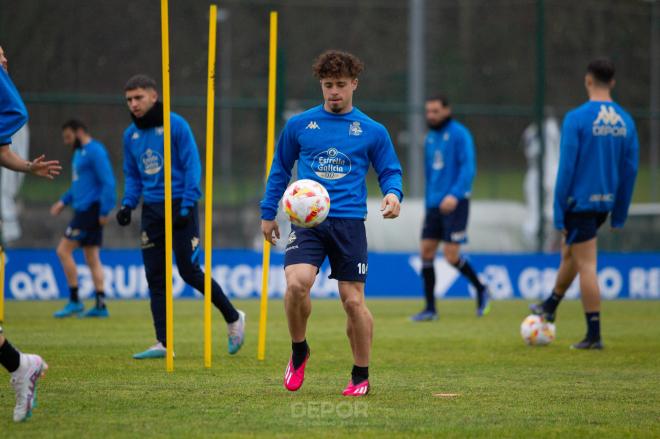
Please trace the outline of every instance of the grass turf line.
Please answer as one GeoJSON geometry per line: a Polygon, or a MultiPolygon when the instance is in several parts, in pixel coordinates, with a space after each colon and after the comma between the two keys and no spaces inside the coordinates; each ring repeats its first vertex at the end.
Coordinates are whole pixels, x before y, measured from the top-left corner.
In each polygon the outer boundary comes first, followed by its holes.
{"type": "Polygon", "coordinates": [[[585,323],[579,302],[563,302],[558,314],[557,341],[543,348],[525,347],[519,335],[519,324],[527,313],[526,304],[520,301],[495,302],[490,316],[476,320],[471,301],[439,301],[440,321],[412,324],[406,317],[419,310],[421,301],[370,300],[369,305],[375,319],[374,351],[370,369],[373,394],[363,399],[347,399],[339,394],[349,379],[352,363],[348,343],[344,333],[345,317],[338,300],[315,300],[307,338],[313,351],[302,390],[290,394],[281,385],[290,347],[281,301],[270,302],[266,361],[256,361],[258,301],[237,301],[238,306],[248,313],[247,343],[235,358],[226,353],[226,329],[219,313],[214,313],[214,364],[211,370],[203,369],[202,306],[201,301],[175,301],[175,373],[166,374],[163,361],[134,361],[130,355],[154,343],[148,302],[109,301],[110,320],[55,320],[51,316],[61,302],[8,302],[5,334],[21,350],[40,353],[51,366],[47,376],[39,385],[39,405],[30,421],[17,425],[10,420],[15,396],[7,383],[0,392],[0,437],[219,437],[223,436],[372,437],[400,436],[411,437],[658,437],[660,433],[660,327],[657,323],[660,302],[618,301],[603,303],[604,352],[574,352],[567,347],[582,338],[585,323]],[[435,397],[439,393],[459,394],[453,397],[435,397]]]}

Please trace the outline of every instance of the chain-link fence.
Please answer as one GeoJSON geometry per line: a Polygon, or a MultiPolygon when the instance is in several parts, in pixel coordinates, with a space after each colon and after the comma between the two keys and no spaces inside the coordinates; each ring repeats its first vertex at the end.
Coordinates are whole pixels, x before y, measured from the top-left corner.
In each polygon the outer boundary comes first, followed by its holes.
{"type": "MultiPolygon", "coordinates": [[[[521,134],[537,119],[539,106],[560,119],[569,108],[587,100],[582,81],[587,61],[597,56],[610,56],[618,67],[615,98],[635,116],[641,143],[640,174],[633,201],[658,202],[657,155],[651,156],[651,122],[660,118],[657,106],[652,111],[653,81],[653,50],[658,58],[658,46],[653,44],[653,9],[660,5],[644,0],[571,1],[565,0],[426,0],[423,4],[426,93],[442,91],[449,95],[456,117],[471,129],[477,146],[478,169],[473,198],[524,201],[523,183],[528,166],[521,134]],[[536,87],[544,76],[544,88],[536,87]]],[[[313,58],[326,48],[339,48],[355,52],[367,64],[354,103],[389,129],[404,167],[408,194],[412,178],[420,174],[409,159],[422,148],[409,152],[408,114],[423,109],[408,105],[409,2],[394,0],[337,1],[296,1],[226,0],[220,6],[218,52],[215,184],[218,228],[217,246],[250,246],[258,225],[258,202],[262,195],[266,131],[268,10],[280,10],[278,101],[278,122],[280,127],[287,117],[321,101],[320,90],[310,71],[313,58]]],[[[138,71],[160,80],[159,2],[118,0],[111,2],[93,2],[44,0],[25,2],[0,0],[0,42],[8,56],[10,73],[27,104],[30,115],[30,157],[41,153],[68,163],[72,152],[60,144],[60,125],[72,116],[87,122],[93,135],[108,146],[121,192],[122,133],[131,121],[123,99],[123,82],[138,71]]],[[[189,119],[204,158],[208,0],[170,0],[171,65],[173,109],[189,119]]],[[[70,184],[67,175],[53,183],[27,177],[18,195],[23,236],[15,245],[48,247],[58,239],[67,219],[50,220],[47,209],[70,184]]],[[[109,245],[133,245],[134,234],[109,225],[109,245]]]]}

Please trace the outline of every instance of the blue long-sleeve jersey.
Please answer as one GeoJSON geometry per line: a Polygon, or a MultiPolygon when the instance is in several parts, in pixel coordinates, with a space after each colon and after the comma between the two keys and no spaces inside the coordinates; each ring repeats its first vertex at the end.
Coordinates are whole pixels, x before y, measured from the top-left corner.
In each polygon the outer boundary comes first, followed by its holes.
{"type": "Polygon", "coordinates": [[[590,101],[568,113],[565,118],[561,135],[560,156],[554,200],[554,222],[556,229],[564,230],[564,219],[567,212],[593,211],[602,212],[611,212],[611,227],[622,227],[625,222],[631,200],[638,167],[639,146],[634,120],[615,102],[602,102],[590,101]]]}
{"type": "Polygon", "coordinates": [[[402,184],[402,170],[389,135],[385,127],[373,120],[356,108],[345,114],[336,114],[328,112],[320,105],[293,117],[287,122],[280,136],[267,183],[265,195],[261,203],[261,218],[272,221],[276,216],[279,201],[291,178],[291,172],[294,162],[298,160],[298,178],[315,180],[323,185],[328,191],[331,201],[329,217],[364,219],[367,214],[366,200],[367,196],[366,175],[371,163],[377,173],[382,194],[394,193],[401,201],[403,197],[402,184]]]}
{"type": "MultiPolygon", "coordinates": [[[[125,192],[121,204],[134,209],[142,196],[145,203],[159,203],[164,201],[164,131],[162,126],[148,129],[139,129],[132,123],[124,132],[124,160],[125,192]]],[[[200,181],[201,177],[201,165],[198,149],[191,128],[184,118],[175,113],[171,113],[171,131],[172,153],[171,167],[172,173],[172,195],[174,199],[182,199],[181,208],[192,207],[201,197],[200,181]]]]}
{"type": "Polygon", "coordinates": [[[451,118],[439,128],[430,130],[426,138],[425,147],[426,195],[426,208],[438,208],[443,198],[448,195],[452,195],[459,200],[469,198],[471,193],[476,168],[475,163],[475,151],[473,139],[468,129],[463,125],[451,118]]]}
{"type": "Polygon", "coordinates": [[[2,67],[0,67],[0,146],[10,144],[12,136],[27,122],[28,118],[27,110],[15,86],[8,75],[2,67]]]}
{"type": "Polygon", "coordinates": [[[100,206],[100,215],[105,216],[112,210],[116,202],[115,180],[109,157],[105,148],[101,143],[96,140],[92,140],[74,151],[72,162],[72,183],[70,189],[59,199],[66,205],[72,205],[74,210],[81,211],[87,210],[92,204],[98,202],[100,206]]]}

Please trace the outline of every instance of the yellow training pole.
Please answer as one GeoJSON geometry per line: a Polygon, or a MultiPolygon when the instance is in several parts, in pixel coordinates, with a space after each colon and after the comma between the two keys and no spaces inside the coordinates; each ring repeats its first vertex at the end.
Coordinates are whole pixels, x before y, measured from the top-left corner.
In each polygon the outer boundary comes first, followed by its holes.
{"type": "Polygon", "coordinates": [[[4,289],[5,283],[5,255],[4,248],[0,245],[0,323],[4,323],[4,299],[5,287],[4,289]]]}
{"type": "Polygon", "coordinates": [[[216,41],[217,11],[217,6],[213,4],[210,6],[209,23],[208,75],[207,82],[207,125],[206,148],[206,177],[205,200],[205,266],[204,289],[204,364],[206,368],[210,368],[212,364],[211,293],[212,258],[212,227],[213,173],[214,147],[213,143],[214,129],[214,108],[215,86],[216,41]]]}
{"type": "MultiPolygon", "coordinates": [[[[268,100],[267,137],[266,160],[266,178],[268,178],[274,154],[275,132],[276,77],[277,45],[277,35],[278,13],[273,10],[270,14],[270,33],[269,56],[269,77],[268,100]]],[[[258,352],[257,356],[258,360],[264,360],[265,356],[265,348],[268,304],[268,283],[270,260],[270,253],[271,247],[269,242],[264,241],[263,247],[262,268],[262,281],[260,311],[260,318],[258,340],[258,352]]]]}
{"type": "Polygon", "coordinates": [[[169,46],[169,37],[168,0],[161,0],[161,26],[162,48],[162,58],[164,129],[164,169],[165,213],[165,243],[166,247],[165,258],[166,300],[166,339],[167,343],[166,362],[166,369],[169,373],[174,371],[173,328],[173,276],[172,271],[173,259],[172,255],[173,241],[172,218],[172,192],[171,159],[171,136],[170,101],[169,46]]]}

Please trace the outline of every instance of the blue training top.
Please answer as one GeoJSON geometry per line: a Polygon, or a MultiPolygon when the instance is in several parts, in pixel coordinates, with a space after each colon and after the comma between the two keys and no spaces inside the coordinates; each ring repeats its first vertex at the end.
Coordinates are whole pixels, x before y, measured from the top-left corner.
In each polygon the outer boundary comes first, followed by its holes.
{"type": "Polygon", "coordinates": [[[378,176],[379,184],[383,194],[393,193],[402,200],[402,170],[389,135],[385,127],[355,108],[347,114],[335,114],[327,111],[320,105],[295,116],[287,122],[280,136],[267,183],[265,195],[261,203],[261,219],[273,220],[276,216],[279,201],[291,178],[291,172],[294,162],[298,159],[298,179],[310,179],[321,183],[328,191],[331,201],[329,217],[365,219],[367,214],[366,200],[367,196],[366,177],[371,162],[378,176]]]}
{"type": "Polygon", "coordinates": [[[11,144],[11,137],[27,122],[28,118],[27,110],[15,86],[6,71],[0,66],[0,146],[4,145],[11,144]]]}
{"type": "MultiPolygon", "coordinates": [[[[142,196],[145,203],[159,203],[164,202],[164,131],[163,126],[145,129],[138,129],[133,122],[126,130],[124,134],[124,160],[125,192],[121,204],[134,209],[142,196]]],[[[172,198],[182,200],[181,208],[189,208],[195,205],[201,196],[200,182],[201,176],[201,165],[196,143],[190,127],[183,117],[175,113],[171,113],[171,126],[172,160],[171,164],[172,180],[172,198]]]]}
{"type": "Polygon", "coordinates": [[[86,211],[92,204],[98,202],[100,206],[100,215],[105,216],[112,210],[116,202],[115,180],[109,157],[103,144],[95,140],[92,140],[74,151],[72,163],[72,184],[69,190],[60,198],[65,205],[71,204],[75,211],[86,211]]]}
{"type": "Polygon", "coordinates": [[[560,156],[554,200],[554,222],[556,229],[564,230],[564,219],[567,212],[594,211],[599,212],[611,212],[611,225],[616,228],[624,226],[632,196],[638,167],[639,145],[634,121],[622,107],[613,102],[604,102],[590,101],[571,111],[565,116],[561,135],[560,156]]]}
{"type": "Polygon", "coordinates": [[[443,198],[448,195],[452,195],[460,200],[470,197],[476,170],[474,144],[473,139],[469,131],[465,126],[453,119],[449,119],[437,129],[431,129],[426,137],[425,148],[426,194],[426,208],[438,208],[443,198]]]}

